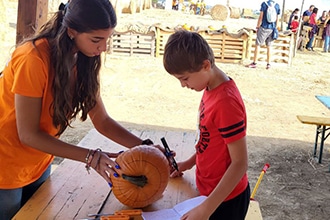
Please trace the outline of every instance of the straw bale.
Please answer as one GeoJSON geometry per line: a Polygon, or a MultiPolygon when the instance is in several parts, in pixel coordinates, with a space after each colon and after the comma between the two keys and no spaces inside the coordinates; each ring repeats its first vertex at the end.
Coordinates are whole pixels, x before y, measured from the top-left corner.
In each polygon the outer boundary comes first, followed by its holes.
{"type": "Polygon", "coordinates": [[[229,7],[230,13],[230,18],[239,19],[241,16],[240,8],[234,7],[229,6],[231,7],[229,7]]]}
{"type": "Polygon", "coordinates": [[[217,20],[224,21],[228,19],[230,12],[228,7],[224,5],[218,4],[212,7],[210,12],[211,16],[214,20],[217,20]]]}
{"type": "Polygon", "coordinates": [[[243,7],[242,17],[245,18],[254,18],[255,16],[252,9],[244,8],[243,7]]]}

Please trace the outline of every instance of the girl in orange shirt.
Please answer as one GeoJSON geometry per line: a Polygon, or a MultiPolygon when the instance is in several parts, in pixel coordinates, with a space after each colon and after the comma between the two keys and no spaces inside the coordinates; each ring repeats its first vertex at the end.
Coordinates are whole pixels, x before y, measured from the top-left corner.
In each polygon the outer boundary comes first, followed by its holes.
{"type": "Polygon", "coordinates": [[[143,141],[125,129],[108,115],[100,96],[100,90],[99,73],[101,65],[100,54],[106,50],[108,37],[113,33],[117,22],[115,12],[109,0],[71,0],[62,11],[58,11],[36,34],[19,45],[13,53],[10,61],[0,75],[0,168],[0,219],[6,220],[11,218],[46,179],[50,173],[50,166],[54,156],[67,158],[85,163],[87,169],[94,168],[112,187],[109,175],[120,176],[120,167],[111,158],[119,154],[84,148],[60,141],[59,137],[77,116],[84,122],[89,116],[94,126],[101,134],[118,143],[129,148],[142,144],[153,144],[150,140],[143,141]]]}

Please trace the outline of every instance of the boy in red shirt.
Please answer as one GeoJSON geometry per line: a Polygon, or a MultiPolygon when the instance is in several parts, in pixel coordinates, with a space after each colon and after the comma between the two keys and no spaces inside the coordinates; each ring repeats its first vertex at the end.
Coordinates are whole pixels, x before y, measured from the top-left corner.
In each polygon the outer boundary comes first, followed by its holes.
{"type": "Polygon", "coordinates": [[[250,190],[247,176],[248,158],[246,138],[246,113],[243,101],[235,82],[216,66],[212,49],[208,45],[204,38],[197,33],[186,31],[179,31],[171,35],[165,47],[164,58],[163,60],[166,71],[178,79],[182,86],[198,91],[203,91],[203,94],[199,109],[198,134],[198,139],[195,146],[197,152],[186,160],[178,163],[179,171],[173,171],[171,177],[181,176],[183,171],[190,169],[196,164],[196,181],[197,187],[201,195],[207,196],[206,200],[198,206],[185,214],[180,218],[186,220],[204,220],[208,219],[213,220],[223,219],[238,220],[244,220],[248,209],[250,198],[250,190]]]}
{"type": "Polygon", "coordinates": [[[294,16],[294,19],[291,23],[291,27],[290,27],[292,32],[296,33],[297,30],[299,26],[298,16],[294,16]]]}

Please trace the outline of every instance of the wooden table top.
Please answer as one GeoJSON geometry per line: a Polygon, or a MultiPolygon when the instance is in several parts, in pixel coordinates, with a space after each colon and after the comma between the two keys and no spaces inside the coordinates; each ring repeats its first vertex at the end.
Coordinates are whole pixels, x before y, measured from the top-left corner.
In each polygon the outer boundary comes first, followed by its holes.
{"type": "MultiPolygon", "coordinates": [[[[131,209],[119,202],[111,192],[111,190],[106,181],[93,170],[88,174],[83,163],[65,159],[55,170],[50,177],[38,190],[13,218],[15,220],[38,219],[64,219],[84,219],[88,218],[88,214],[105,213],[113,213],[118,210],[131,209]]],[[[170,179],[167,187],[164,192],[162,197],[154,203],[144,208],[143,211],[150,211],[171,208],[178,203],[199,195],[195,185],[195,168],[185,172],[183,178],[170,179]]],[[[194,151],[195,132],[176,131],[132,130],[132,132],[143,139],[149,138],[157,144],[161,145],[160,137],[165,137],[168,144],[177,154],[176,158],[182,160],[188,158],[194,151]]],[[[126,149],[121,146],[104,137],[93,128],[80,142],[79,146],[90,148],[100,148],[105,151],[114,152],[118,152],[126,149]]],[[[253,211],[251,207],[249,210],[253,215],[253,220],[262,219],[258,204],[253,204],[253,211]]]]}

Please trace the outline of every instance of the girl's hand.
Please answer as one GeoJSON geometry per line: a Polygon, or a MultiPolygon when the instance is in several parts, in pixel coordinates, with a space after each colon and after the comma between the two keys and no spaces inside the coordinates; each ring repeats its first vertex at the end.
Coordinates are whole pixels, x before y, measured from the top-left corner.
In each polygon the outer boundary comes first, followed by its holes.
{"type": "Polygon", "coordinates": [[[124,152],[124,150],[121,150],[123,151],[119,151],[118,153],[109,153],[105,152],[108,156],[110,158],[117,158],[120,154],[124,152]]]}
{"type": "Polygon", "coordinates": [[[108,182],[109,186],[112,186],[112,183],[110,179],[110,175],[112,175],[116,177],[119,177],[121,173],[120,171],[120,167],[116,162],[109,158],[115,158],[122,152],[114,153],[108,153],[100,151],[96,151],[94,155],[92,160],[91,167],[96,171],[108,182]]]}

